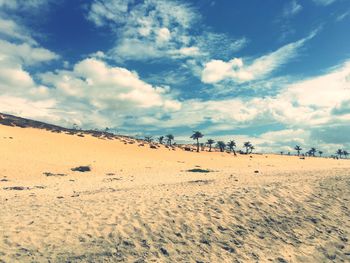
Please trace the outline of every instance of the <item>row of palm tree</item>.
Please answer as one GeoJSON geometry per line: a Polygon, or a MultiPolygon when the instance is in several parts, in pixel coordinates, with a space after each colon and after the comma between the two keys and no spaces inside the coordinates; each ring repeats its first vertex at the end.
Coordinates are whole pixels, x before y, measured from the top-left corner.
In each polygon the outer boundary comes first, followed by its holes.
{"type": "MultiPolygon", "coordinates": [[[[200,145],[202,145],[202,150],[204,149],[204,145],[207,145],[209,148],[209,152],[211,152],[212,148],[216,141],[212,139],[208,139],[206,143],[200,143],[199,139],[203,138],[205,136],[199,131],[194,131],[190,138],[196,141],[196,151],[199,152],[200,150],[200,145]]],[[[217,141],[215,147],[219,148],[220,152],[224,152],[226,149],[230,152],[233,152],[236,156],[236,148],[237,146],[235,140],[231,140],[226,143],[223,141],[217,141]]],[[[158,137],[158,142],[162,145],[165,141],[168,146],[176,145],[173,143],[174,139],[174,135],[170,134],[166,134],[168,135],[158,137]]],[[[320,157],[321,157],[324,151],[318,150],[314,147],[312,148],[301,155],[306,156],[310,156],[315,157],[317,152],[320,157]]],[[[243,147],[245,148],[245,152],[239,151],[244,154],[251,154],[255,148],[250,141],[246,141],[248,142],[244,142],[243,147]]],[[[345,159],[350,154],[346,150],[338,149],[335,154],[340,158],[344,157],[345,159]]],[[[297,151],[297,155],[300,157],[302,149],[300,145],[297,145],[293,148],[297,151]]],[[[150,143],[154,141],[152,136],[145,136],[145,141],[150,143]]],[[[283,152],[280,153],[283,154],[283,152]]]]}
{"type": "MultiPolygon", "coordinates": [[[[304,155],[306,155],[314,157],[316,156],[316,153],[318,153],[320,157],[322,156],[323,152],[324,151],[319,150],[317,151],[316,148],[312,147],[310,150],[306,151],[304,155]]],[[[346,159],[349,154],[346,150],[340,149],[338,149],[335,154],[340,158],[342,158],[343,155],[346,159]]],[[[297,154],[299,157],[302,150],[302,149],[299,145],[297,145],[293,148],[297,151],[297,154]]]]}
{"type": "MultiPolygon", "coordinates": [[[[224,152],[226,148],[227,149],[231,152],[233,152],[235,156],[236,154],[236,148],[237,146],[235,141],[234,140],[230,140],[227,144],[223,141],[219,141],[216,143],[216,147],[220,149],[221,152],[224,152]]],[[[193,131],[195,132],[189,137],[196,141],[197,148],[197,152],[199,152],[199,145],[200,147],[199,139],[204,137],[204,136],[201,132],[197,131],[193,131]]],[[[246,154],[252,153],[255,148],[252,144],[252,143],[248,141],[249,142],[245,142],[243,146],[246,148],[246,154]]],[[[212,139],[208,139],[206,143],[209,147],[209,152],[213,151],[212,150],[212,145],[216,142],[212,139]]]]}
{"type": "MultiPolygon", "coordinates": [[[[237,146],[235,141],[234,140],[230,140],[230,141],[226,143],[223,141],[217,141],[216,144],[215,144],[215,140],[211,139],[208,139],[206,143],[200,143],[199,139],[203,138],[205,136],[199,131],[194,131],[190,138],[196,141],[196,151],[199,152],[200,150],[200,145],[202,145],[202,151],[203,149],[206,144],[209,148],[209,152],[211,152],[214,144],[221,152],[223,152],[227,149],[228,151],[233,152],[235,156],[236,154],[236,148],[237,146]]],[[[157,139],[158,143],[163,144],[165,143],[170,146],[175,145],[171,143],[174,141],[174,135],[170,134],[167,135],[158,137],[157,139]]],[[[249,154],[252,153],[255,148],[252,144],[252,143],[248,141],[243,144],[243,147],[247,150],[244,152],[241,151],[241,153],[249,154]]],[[[146,142],[151,143],[155,140],[152,136],[145,136],[144,139],[146,142]]]]}

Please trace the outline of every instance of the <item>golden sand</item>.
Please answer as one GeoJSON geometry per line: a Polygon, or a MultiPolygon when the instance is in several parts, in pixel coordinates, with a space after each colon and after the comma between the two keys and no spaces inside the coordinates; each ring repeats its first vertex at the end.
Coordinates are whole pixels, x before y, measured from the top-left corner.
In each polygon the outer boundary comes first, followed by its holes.
{"type": "Polygon", "coordinates": [[[0,262],[210,262],[350,262],[350,161],[321,158],[307,158],[303,160],[295,156],[261,155],[237,155],[215,152],[187,152],[180,149],[173,150],[161,146],[157,149],[151,149],[147,143],[143,145],[131,139],[101,139],[87,135],[83,137],[29,128],[0,126],[0,262]],[[70,169],[79,166],[90,166],[92,171],[82,173],[70,169]],[[193,173],[189,169],[206,169],[208,173],[193,173]]]}

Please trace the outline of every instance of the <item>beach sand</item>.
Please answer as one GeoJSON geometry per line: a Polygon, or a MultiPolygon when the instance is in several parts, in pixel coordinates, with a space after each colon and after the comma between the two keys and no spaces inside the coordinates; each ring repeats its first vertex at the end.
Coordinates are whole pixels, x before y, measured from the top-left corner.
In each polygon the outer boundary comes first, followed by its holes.
{"type": "Polygon", "coordinates": [[[233,156],[232,154],[216,152],[187,152],[180,149],[172,150],[161,145],[157,150],[128,138],[102,139],[89,135],[77,136],[31,128],[0,126],[0,262],[279,262],[350,262],[350,161],[321,158],[307,158],[303,160],[296,156],[287,156],[258,154],[233,156]],[[91,170],[87,172],[71,171],[77,166],[90,166],[91,170]],[[205,173],[187,171],[191,169],[210,170],[205,173]]]}

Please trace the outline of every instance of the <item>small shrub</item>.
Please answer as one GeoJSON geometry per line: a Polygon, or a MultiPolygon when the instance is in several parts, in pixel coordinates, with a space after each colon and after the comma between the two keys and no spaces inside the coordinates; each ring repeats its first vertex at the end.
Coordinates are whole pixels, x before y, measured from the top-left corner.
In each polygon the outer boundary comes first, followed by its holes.
{"type": "Polygon", "coordinates": [[[205,169],[195,168],[193,169],[187,170],[187,172],[202,173],[208,173],[212,171],[205,169]]]}
{"type": "Polygon", "coordinates": [[[71,168],[72,171],[84,172],[88,172],[92,170],[91,169],[90,166],[77,166],[79,167],[71,168]]]}

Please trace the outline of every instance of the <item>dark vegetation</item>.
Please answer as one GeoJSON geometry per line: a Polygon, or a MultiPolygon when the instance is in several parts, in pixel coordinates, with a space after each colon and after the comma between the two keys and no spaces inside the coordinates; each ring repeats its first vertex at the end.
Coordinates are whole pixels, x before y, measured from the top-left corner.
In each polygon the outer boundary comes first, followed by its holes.
{"type": "Polygon", "coordinates": [[[84,172],[88,172],[92,170],[91,169],[90,166],[77,166],[79,167],[71,168],[72,171],[84,172]]]}
{"type": "Polygon", "coordinates": [[[194,169],[187,170],[187,172],[202,173],[206,173],[213,172],[211,170],[198,168],[194,168],[194,169]]]}

